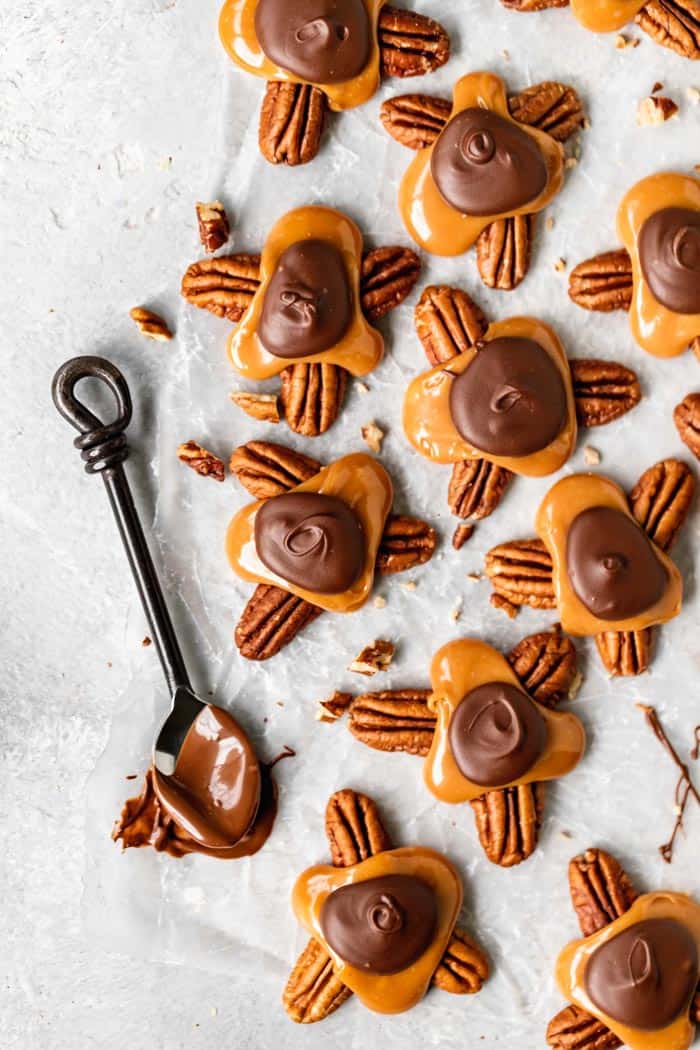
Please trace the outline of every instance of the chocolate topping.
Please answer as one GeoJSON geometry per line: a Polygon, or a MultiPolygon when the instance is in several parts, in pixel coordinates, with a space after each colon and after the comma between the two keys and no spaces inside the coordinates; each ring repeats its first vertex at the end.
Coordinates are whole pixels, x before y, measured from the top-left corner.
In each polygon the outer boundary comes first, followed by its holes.
{"type": "Polygon", "coordinates": [[[640,615],[661,599],[668,584],[668,575],[642,528],[630,517],[620,510],[609,507],[591,507],[578,515],[569,526],[566,543],[567,572],[574,591],[585,607],[597,618],[608,621],[623,620],[640,615]]]}
{"type": "Polygon", "coordinates": [[[269,352],[277,357],[294,359],[319,353],[337,345],[347,330],[352,320],[352,299],[346,268],[340,251],[331,243],[316,238],[293,243],[282,253],[265,292],[258,330],[260,341],[269,352]]]}
{"type": "Polygon", "coordinates": [[[673,919],[659,918],[640,921],[604,943],[592,954],[585,970],[586,991],[595,1005],[612,1019],[633,1028],[651,1030],[664,1028],[686,1010],[698,980],[698,954],[694,938],[685,926],[673,919]]]}
{"type": "Polygon", "coordinates": [[[348,964],[376,974],[394,974],[407,968],[421,956],[431,942],[437,922],[437,907],[433,891],[425,882],[412,875],[388,875],[342,886],[327,897],[321,909],[320,920],[322,930],[329,947],[348,964]]]}
{"type": "Polygon", "coordinates": [[[452,715],[448,732],[449,745],[457,765],[464,776],[477,784],[496,787],[515,781],[529,770],[540,756],[545,746],[547,734],[545,721],[532,700],[518,688],[504,682],[491,682],[480,686],[470,692],[462,699],[452,715]]]}
{"type": "Polygon", "coordinates": [[[654,297],[664,306],[675,313],[684,314],[700,314],[700,211],[677,207],[670,207],[659,210],[648,217],[639,231],[638,246],[640,265],[645,279],[654,297]]]}
{"type": "Polygon", "coordinates": [[[514,211],[539,196],[547,185],[547,166],[534,138],[511,121],[487,109],[475,107],[462,110],[453,117],[439,136],[431,155],[431,172],[438,190],[447,203],[462,213],[475,216],[493,216],[514,211]]]}
{"type": "Polygon", "coordinates": [[[255,515],[254,530],[255,545],[259,557],[265,566],[291,584],[322,594],[340,593],[351,587],[361,574],[365,558],[365,537],[362,523],[349,506],[337,497],[310,492],[292,492],[272,498],[263,503],[255,515]]]}
{"type": "Polygon", "coordinates": [[[371,28],[364,0],[258,0],[255,15],[255,30],[258,41],[266,56],[280,67],[305,80],[317,84],[333,84],[349,81],[360,73],[369,60],[371,44],[371,28]]]}
{"type": "Polygon", "coordinates": [[[528,338],[503,337],[477,344],[477,353],[472,362],[453,382],[450,392],[450,410],[453,421],[460,435],[477,449],[494,455],[527,456],[548,446],[561,431],[567,420],[567,396],[561,373],[549,354],[536,342],[528,338]]]}

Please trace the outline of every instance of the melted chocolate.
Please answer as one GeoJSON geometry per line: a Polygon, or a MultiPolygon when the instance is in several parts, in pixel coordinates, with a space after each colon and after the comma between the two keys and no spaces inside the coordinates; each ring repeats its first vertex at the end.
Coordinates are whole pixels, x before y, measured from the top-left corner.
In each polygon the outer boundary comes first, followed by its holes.
{"type": "Polygon", "coordinates": [[[334,346],[342,339],[352,320],[352,297],[345,265],[340,251],[332,244],[322,240],[310,239],[293,243],[282,253],[265,292],[258,330],[259,339],[268,352],[278,357],[294,359],[320,353],[334,346]]]}
{"type": "Polygon", "coordinates": [[[327,897],[321,909],[320,920],[324,936],[331,949],[348,964],[375,974],[395,974],[407,968],[421,956],[432,940],[437,921],[437,907],[433,891],[425,882],[411,875],[388,875],[346,885],[336,890],[327,897]]]}
{"type": "Polygon", "coordinates": [[[470,692],[462,699],[452,715],[448,732],[449,745],[457,765],[464,776],[477,784],[497,787],[515,781],[531,768],[543,751],[547,736],[546,723],[533,701],[522,691],[507,683],[491,682],[480,686],[470,692]]]}
{"type": "Polygon", "coordinates": [[[585,980],[586,991],[595,1005],[612,1019],[633,1028],[651,1030],[664,1028],[686,1010],[698,980],[698,956],[695,941],[688,929],[676,920],[658,918],[638,922],[603,944],[593,953],[586,967],[585,980]]]}
{"type": "Polygon", "coordinates": [[[258,41],[266,56],[283,69],[307,81],[317,84],[333,84],[349,81],[360,73],[369,60],[372,30],[363,0],[258,0],[255,15],[255,30],[258,41]]]}
{"type": "Polygon", "coordinates": [[[266,500],[255,514],[254,529],[255,546],[260,559],[266,567],[289,583],[320,594],[335,594],[348,590],[361,574],[364,566],[366,542],[362,523],[348,505],[337,497],[310,492],[292,492],[266,500]]]}
{"type": "Polygon", "coordinates": [[[527,338],[503,337],[477,344],[477,353],[469,367],[454,380],[450,392],[450,414],[460,435],[477,449],[494,455],[527,456],[547,447],[561,431],[567,421],[567,398],[563,379],[551,356],[536,342],[527,338]]]}
{"type": "Polygon", "coordinates": [[[639,233],[638,246],[640,265],[645,279],[654,297],[664,306],[675,313],[684,314],[700,314],[700,212],[680,207],[668,207],[653,213],[643,224],[639,233]]]}
{"type": "Polygon", "coordinates": [[[517,210],[540,195],[547,185],[547,166],[535,140],[514,123],[487,109],[475,107],[462,110],[453,117],[439,136],[431,155],[431,171],[435,183],[444,200],[461,213],[476,216],[493,216],[517,210]]]}
{"type": "Polygon", "coordinates": [[[624,512],[610,507],[591,507],[578,515],[569,526],[566,543],[567,572],[574,591],[582,603],[594,616],[607,621],[623,620],[640,615],[660,600],[668,584],[667,573],[642,528],[624,512]]]}

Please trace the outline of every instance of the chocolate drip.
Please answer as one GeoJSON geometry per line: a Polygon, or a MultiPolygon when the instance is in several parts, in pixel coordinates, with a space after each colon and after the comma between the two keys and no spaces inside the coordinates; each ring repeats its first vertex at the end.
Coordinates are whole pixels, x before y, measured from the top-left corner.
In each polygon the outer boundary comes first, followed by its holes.
{"type": "Polygon", "coordinates": [[[684,314],[700,314],[700,211],[677,207],[668,207],[653,213],[642,225],[638,238],[639,259],[643,275],[654,297],[664,306],[675,313],[684,314]]]}
{"type": "Polygon", "coordinates": [[[255,15],[255,30],[258,41],[266,56],[280,67],[305,80],[315,84],[333,84],[349,81],[360,73],[369,60],[371,44],[371,28],[366,8],[362,0],[258,0],[255,15]]]}
{"type": "MultiPolygon", "coordinates": [[[[649,705],[637,704],[638,708],[643,711],[647,723],[656,737],[668,753],[679,771],[679,777],[675,790],[675,798],[676,818],[670,839],[658,849],[666,864],[672,862],[675,843],[678,834],[683,827],[686,806],[691,797],[700,805],[700,794],[691,777],[688,767],[681,759],[665,731],[654,707],[649,705]]],[[[700,726],[696,726],[693,732],[694,745],[691,750],[691,758],[696,761],[700,752],[700,726]]]]}

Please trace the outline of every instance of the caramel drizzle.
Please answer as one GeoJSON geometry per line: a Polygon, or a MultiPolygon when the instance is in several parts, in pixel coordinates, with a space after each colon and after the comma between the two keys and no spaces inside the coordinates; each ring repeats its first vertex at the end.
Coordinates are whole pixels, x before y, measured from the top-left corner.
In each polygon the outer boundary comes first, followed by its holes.
{"type": "MultiPolygon", "coordinates": [[[[668,841],[658,848],[665,863],[672,863],[674,847],[678,835],[684,825],[685,809],[691,795],[700,806],[700,794],[693,781],[687,764],[682,761],[662,725],[654,706],[641,704],[636,705],[643,713],[647,723],[680,771],[674,794],[677,817],[671,835],[668,841]]],[[[700,724],[693,729],[694,744],[691,751],[691,758],[696,761],[700,755],[700,724]]]]}
{"type": "Polygon", "coordinates": [[[287,758],[296,757],[297,753],[295,750],[288,745],[285,745],[278,755],[270,761],[265,764],[268,771],[272,770],[277,764],[287,758]]]}

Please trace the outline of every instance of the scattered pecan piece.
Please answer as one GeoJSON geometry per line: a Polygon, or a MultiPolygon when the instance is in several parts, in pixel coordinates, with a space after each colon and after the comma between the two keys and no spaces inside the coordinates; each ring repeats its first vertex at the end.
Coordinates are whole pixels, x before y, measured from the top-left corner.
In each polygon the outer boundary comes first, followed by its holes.
{"type": "Polygon", "coordinates": [[[539,539],[506,542],[493,548],[487,553],[485,561],[485,571],[491,582],[497,596],[501,596],[515,605],[529,605],[535,608],[555,608],[556,604],[552,575],[552,560],[544,544],[539,539]]]}
{"type": "Polygon", "coordinates": [[[666,459],[655,464],[642,475],[630,493],[629,500],[633,515],[649,536],[661,549],[667,552],[671,549],[688,515],[695,489],[695,480],[688,466],[680,460],[666,459]]]}
{"type": "Polygon", "coordinates": [[[636,123],[641,126],[659,126],[677,114],[679,107],[671,98],[656,95],[643,98],[637,106],[636,123]]]}
{"type": "Polygon", "coordinates": [[[258,394],[247,391],[235,391],[230,394],[230,399],[244,412],[249,416],[263,422],[276,423],[280,422],[279,401],[277,394],[258,394]]]}
{"type": "Polygon", "coordinates": [[[507,487],[514,475],[507,469],[483,459],[468,459],[454,464],[448,490],[448,502],[451,513],[460,518],[469,518],[480,520],[489,516],[499,504],[507,487]]]}
{"type": "Polygon", "coordinates": [[[563,7],[569,5],[569,0],[501,0],[503,6],[511,10],[528,13],[541,11],[546,9],[563,7]]]}
{"type": "Polygon", "coordinates": [[[607,312],[619,309],[629,310],[633,291],[632,268],[629,254],[624,248],[600,254],[577,265],[570,273],[568,293],[571,299],[578,305],[586,309],[601,312],[607,312]]]}
{"type": "Polygon", "coordinates": [[[608,925],[629,910],[638,895],[627,874],[616,859],[602,849],[589,849],[571,860],[568,873],[571,898],[583,936],[590,936],[608,925]]]}
{"type": "Polygon", "coordinates": [[[369,423],[361,428],[361,435],[363,441],[375,455],[379,455],[381,451],[381,446],[386,433],[373,421],[369,423]]]}
{"type": "Polygon", "coordinates": [[[518,614],[520,606],[509,599],[500,593],[494,592],[489,597],[489,602],[493,607],[502,611],[511,619],[514,619],[518,614]]]}
{"type": "Polygon", "coordinates": [[[229,464],[230,471],[251,495],[257,499],[267,499],[288,491],[318,473],[322,465],[316,460],[284,446],[269,442],[259,441],[252,441],[237,448],[231,456],[229,464]]]}
{"type": "Polygon", "coordinates": [[[399,246],[384,246],[366,251],[361,263],[360,287],[361,303],[364,314],[369,321],[375,322],[402,303],[412,291],[420,273],[420,259],[413,250],[399,246]]]}
{"type": "Polygon", "coordinates": [[[223,482],[225,475],[225,465],[222,460],[193,440],[190,440],[180,445],[177,450],[179,460],[202,476],[210,477],[219,482],[223,482]]]}
{"type": "Polygon", "coordinates": [[[648,670],[652,652],[653,636],[652,627],[637,631],[613,631],[601,632],[595,636],[596,645],[603,664],[610,675],[616,677],[638,676],[648,670]]]}
{"type": "Polygon", "coordinates": [[[555,81],[546,81],[531,86],[508,99],[510,114],[519,122],[540,129],[556,140],[563,143],[584,126],[585,116],[580,98],[572,87],[555,81]]]}
{"type": "Polygon", "coordinates": [[[507,658],[514,671],[529,694],[539,702],[550,708],[554,708],[568,696],[575,683],[578,674],[576,649],[572,641],[558,629],[539,632],[526,637],[511,650],[507,658]]]}
{"type": "Polygon", "coordinates": [[[650,0],[634,19],[640,27],[658,43],[674,51],[683,57],[695,60],[700,59],[700,3],[696,0],[650,0]]]}
{"type": "Polygon", "coordinates": [[[591,427],[606,424],[624,415],[637,405],[641,399],[641,389],[636,373],[620,363],[593,359],[573,359],[570,364],[578,422],[581,427],[591,427]]]}
{"type": "Polygon", "coordinates": [[[181,294],[191,304],[233,322],[240,321],[260,284],[259,275],[260,255],[242,253],[202,260],[190,265],[182,279],[181,294]]]}
{"type": "Polygon", "coordinates": [[[471,523],[462,523],[457,526],[454,532],[452,540],[453,549],[460,550],[464,545],[473,535],[475,526],[471,523]]]}
{"type": "Polygon", "coordinates": [[[287,982],[282,998],[284,1007],[289,1017],[297,1023],[306,1024],[322,1020],[331,1014],[352,995],[351,990],[344,985],[335,974],[331,958],[322,946],[312,937],[298,959],[287,982]]]}
{"type": "Polygon", "coordinates": [[[571,1004],[560,1011],[549,1023],[546,1033],[546,1043],[554,1050],[613,1050],[622,1045],[621,1041],[604,1025],[581,1007],[571,1004]]]}
{"type": "Polygon", "coordinates": [[[391,848],[391,842],[382,822],[376,803],[367,796],[349,789],[342,789],[331,796],[327,805],[325,828],[330,847],[332,863],[337,867],[349,867],[361,862],[371,856],[391,848]]]}
{"type": "Polygon", "coordinates": [[[478,237],[476,244],[477,267],[482,281],[486,286],[503,290],[512,290],[518,286],[527,274],[530,262],[535,223],[535,215],[517,215],[515,216],[496,220],[487,226],[478,237]]]}
{"type": "Polygon", "coordinates": [[[272,657],[296,637],[299,632],[322,613],[322,609],[275,586],[259,584],[245,607],[235,630],[235,642],[242,655],[249,660],[261,661],[272,657]]]}
{"type": "Polygon", "coordinates": [[[488,327],[488,323],[481,309],[465,291],[445,285],[426,287],[416,307],[414,315],[416,330],[430,364],[434,366],[446,362],[471,347],[482,338],[488,327]]]}
{"type": "Polygon", "coordinates": [[[223,246],[228,240],[230,235],[230,225],[224,205],[219,200],[209,203],[197,202],[196,209],[200,240],[204,249],[208,253],[213,253],[223,246]]]}
{"type": "Polygon", "coordinates": [[[485,853],[490,861],[503,867],[514,866],[527,859],[536,848],[544,803],[544,785],[539,782],[491,791],[470,802],[475,815],[478,836],[485,853]]]}
{"type": "Polygon", "coordinates": [[[294,166],[310,162],[318,153],[328,105],[326,94],[317,87],[284,81],[269,81],[267,85],[260,113],[259,134],[259,144],[262,155],[273,164],[283,163],[294,166]]]}
{"type": "Polygon", "coordinates": [[[439,965],[433,976],[432,985],[452,994],[475,994],[480,990],[489,975],[489,964],[482,950],[462,928],[456,926],[439,965]]]}
{"type": "Polygon", "coordinates": [[[689,393],[675,408],[673,417],[675,425],[681,439],[695,456],[700,460],[700,393],[689,393]]]}
{"type": "Polygon", "coordinates": [[[376,673],[388,670],[394,656],[395,646],[391,641],[377,639],[370,645],[365,647],[352,662],[347,670],[372,678],[376,673]]]}
{"type": "Polygon", "coordinates": [[[430,689],[402,689],[367,693],[356,698],[350,705],[348,727],[353,735],[364,744],[376,750],[393,752],[399,751],[421,756],[427,755],[432,742],[436,720],[435,716],[428,706],[428,700],[431,694],[430,689]]]}
{"type": "Polygon", "coordinates": [[[292,430],[305,436],[317,436],[327,431],[335,421],[341,409],[345,393],[348,373],[344,368],[332,364],[299,362],[284,369],[281,374],[281,398],[287,422],[292,430]]]}
{"type": "Polygon", "coordinates": [[[172,340],[173,336],[165,320],[158,314],[143,307],[135,307],[130,310],[130,317],[136,324],[140,332],[146,337],[155,341],[168,341],[172,340]]]}
{"type": "Polygon", "coordinates": [[[378,571],[384,574],[394,574],[412,569],[430,560],[434,553],[437,541],[435,530],[427,523],[421,519],[405,515],[390,515],[387,520],[378,550],[376,566],[378,571]]]}
{"type": "Polygon", "coordinates": [[[419,150],[430,146],[437,138],[449,119],[452,107],[451,100],[422,94],[408,94],[383,101],[380,110],[380,119],[384,128],[396,141],[410,149],[419,150]]]}
{"type": "Polygon", "coordinates": [[[378,34],[382,75],[387,76],[407,77],[424,74],[435,70],[446,63],[450,54],[450,39],[444,28],[435,20],[408,10],[386,5],[379,11],[378,34]]]}
{"type": "Polygon", "coordinates": [[[327,723],[333,723],[339,719],[350,706],[353,700],[352,694],[345,692],[335,691],[332,695],[326,699],[319,702],[319,709],[317,715],[318,720],[327,723]]]}

